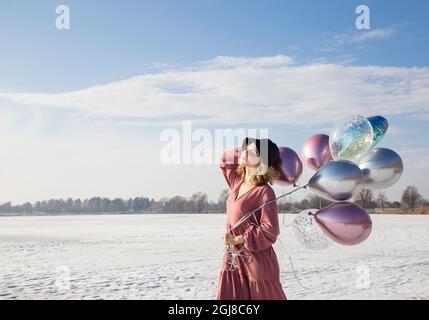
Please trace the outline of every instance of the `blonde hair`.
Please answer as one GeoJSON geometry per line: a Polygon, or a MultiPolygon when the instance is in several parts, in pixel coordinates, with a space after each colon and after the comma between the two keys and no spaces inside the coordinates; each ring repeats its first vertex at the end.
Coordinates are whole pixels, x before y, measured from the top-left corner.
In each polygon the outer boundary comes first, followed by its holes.
{"type": "MultiPolygon", "coordinates": [[[[269,168],[263,168],[264,173],[251,176],[250,181],[250,182],[256,186],[260,186],[268,183],[272,185],[274,180],[280,177],[280,173],[272,167],[267,167],[269,168]]],[[[244,164],[240,164],[237,169],[237,172],[242,176],[240,177],[244,178],[246,174],[246,167],[244,164]]]]}

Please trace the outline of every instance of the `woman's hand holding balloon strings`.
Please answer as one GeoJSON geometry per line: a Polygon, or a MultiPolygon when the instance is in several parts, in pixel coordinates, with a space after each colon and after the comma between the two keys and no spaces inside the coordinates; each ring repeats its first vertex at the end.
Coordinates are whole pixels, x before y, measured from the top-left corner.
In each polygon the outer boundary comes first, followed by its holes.
{"type": "Polygon", "coordinates": [[[236,245],[244,243],[244,240],[242,235],[234,236],[233,234],[229,233],[225,233],[222,237],[223,240],[225,245],[236,245]]]}

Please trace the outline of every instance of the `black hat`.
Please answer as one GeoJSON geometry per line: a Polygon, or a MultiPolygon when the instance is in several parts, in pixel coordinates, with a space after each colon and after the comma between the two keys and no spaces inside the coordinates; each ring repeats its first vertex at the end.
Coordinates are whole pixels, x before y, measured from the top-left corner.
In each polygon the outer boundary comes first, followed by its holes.
{"type": "Polygon", "coordinates": [[[280,155],[279,150],[276,144],[269,139],[259,139],[247,137],[243,140],[242,149],[246,149],[248,145],[254,143],[259,153],[261,158],[261,162],[266,164],[269,167],[277,165],[280,160],[280,155]]]}

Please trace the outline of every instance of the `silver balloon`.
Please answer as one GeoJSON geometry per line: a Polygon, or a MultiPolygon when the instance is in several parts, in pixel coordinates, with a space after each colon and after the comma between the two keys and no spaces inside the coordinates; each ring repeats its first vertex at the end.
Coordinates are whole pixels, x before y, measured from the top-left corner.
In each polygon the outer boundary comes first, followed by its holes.
{"type": "Polygon", "coordinates": [[[305,248],[313,250],[322,250],[328,248],[333,242],[322,230],[318,224],[315,219],[315,215],[318,209],[308,209],[302,211],[297,215],[293,221],[292,225],[295,237],[305,248]]]}
{"type": "Polygon", "coordinates": [[[374,148],[359,160],[359,166],[363,174],[364,179],[363,183],[365,188],[374,190],[385,189],[395,184],[401,177],[403,170],[403,163],[401,158],[395,151],[385,148],[374,148]]]}
{"type": "Polygon", "coordinates": [[[310,179],[306,187],[316,194],[326,199],[333,201],[346,201],[356,196],[361,190],[363,182],[363,175],[361,170],[354,162],[347,160],[333,160],[321,167],[310,179]]]}

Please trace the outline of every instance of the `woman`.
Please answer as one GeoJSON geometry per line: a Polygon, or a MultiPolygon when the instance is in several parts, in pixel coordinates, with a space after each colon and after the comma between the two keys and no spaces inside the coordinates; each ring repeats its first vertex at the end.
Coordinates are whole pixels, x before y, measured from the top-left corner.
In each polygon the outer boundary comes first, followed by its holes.
{"type": "Polygon", "coordinates": [[[223,153],[220,166],[231,192],[226,204],[227,210],[227,227],[230,231],[223,236],[224,243],[228,248],[225,252],[221,271],[219,276],[217,298],[219,300],[287,300],[280,281],[280,272],[277,257],[272,246],[280,232],[279,227],[277,206],[275,201],[260,209],[252,216],[235,228],[232,228],[242,216],[275,198],[275,193],[269,184],[278,176],[278,172],[273,168],[280,159],[278,147],[270,139],[261,139],[245,138],[241,147],[223,153]]]}

